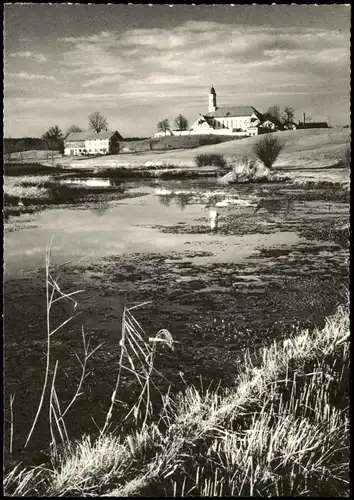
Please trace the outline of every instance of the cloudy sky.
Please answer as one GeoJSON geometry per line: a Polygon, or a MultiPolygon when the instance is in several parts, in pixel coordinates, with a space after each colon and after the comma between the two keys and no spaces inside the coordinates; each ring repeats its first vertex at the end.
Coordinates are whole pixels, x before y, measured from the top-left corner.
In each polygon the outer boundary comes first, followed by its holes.
{"type": "Polygon", "coordinates": [[[350,123],[350,7],[346,5],[312,6],[301,5],[285,6],[194,6],[90,5],[6,4],[5,9],[4,35],[5,75],[4,124],[6,137],[41,136],[50,126],[58,124],[64,132],[71,123],[86,129],[88,113],[98,110],[107,117],[110,129],[118,129],[123,136],[149,136],[156,132],[156,123],[167,117],[171,123],[180,112],[192,123],[199,112],[207,112],[210,85],[215,85],[219,105],[251,105],[262,112],[274,104],[289,105],[295,108],[297,119],[302,119],[303,111],[314,120],[329,118],[332,125],[350,123]]]}

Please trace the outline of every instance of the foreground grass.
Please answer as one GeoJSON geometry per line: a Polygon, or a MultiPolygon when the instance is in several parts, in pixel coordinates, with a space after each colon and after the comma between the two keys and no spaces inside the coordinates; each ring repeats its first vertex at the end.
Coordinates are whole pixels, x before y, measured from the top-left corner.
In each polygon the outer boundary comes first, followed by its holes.
{"type": "Polygon", "coordinates": [[[53,457],[51,470],[38,467],[25,470],[19,465],[5,477],[5,494],[17,496],[34,495],[65,496],[209,496],[349,496],[349,305],[339,307],[335,315],[327,319],[323,330],[303,331],[285,341],[260,350],[255,357],[246,352],[243,363],[235,377],[235,387],[229,390],[199,391],[193,386],[175,396],[165,395],[159,418],[149,422],[131,435],[121,436],[118,431],[95,438],[85,435],[81,441],[68,444],[53,457]]]}

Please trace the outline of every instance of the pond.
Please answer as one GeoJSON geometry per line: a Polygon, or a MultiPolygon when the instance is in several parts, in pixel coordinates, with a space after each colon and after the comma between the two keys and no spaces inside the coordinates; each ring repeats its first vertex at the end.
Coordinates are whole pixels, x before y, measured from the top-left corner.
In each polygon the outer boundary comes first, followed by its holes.
{"type": "MultiPolygon", "coordinates": [[[[69,401],[81,372],[74,353],[82,350],[80,333],[83,326],[93,348],[105,342],[91,359],[93,374],[83,389],[85,395],[73,409],[68,424],[77,438],[84,431],[95,431],[92,421],[101,426],[108,407],[116,373],[123,307],[150,301],[145,306],[135,310],[134,315],[144,328],[147,339],[163,327],[169,330],[180,347],[172,352],[164,350],[158,361],[158,366],[176,390],[184,387],[184,383],[198,383],[200,376],[207,382],[222,380],[226,384],[233,380],[239,357],[245,349],[259,346],[288,335],[294,328],[319,326],[343,299],[344,286],[348,284],[348,248],[339,241],[320,237],[318,226],[332,227],[349,221],[349,204],[312,190],[300,190],[291,185],[247,185],[221,188],[212,179],[182,181],[138,181],[124,183],[125,192],[141,196],[66,207],[53,207],[31,215],[22,215],[5,223],[5,373],[7,394],[16,392],[17,416],[17,439],[14,448],[20,450],[38,401],[43,377],[46,315],[44,271],[45,248],[54,234],[51,262],[53,266],[71,261],[61,269],[60,286],[64,291],[85,290],[77,296],[79,315],[53,338],[53,359],[59,359],[62,376],[58,375],[58,392],[62,401],[69,401]],[[216,233],[210,231],[210,207],[218,207],[219,225],[216,233]]],[[[67,302],[53,306],[52,321],[56,326],[73,312],[67,302]]],[[[128,404],[135,390],[127,376],[125,393],[120,397],[128,404]]],[[[44,447],[46,432],[36,436],[44,447]]]]}
{"type": "MultiPolygon", "coordinates": [[[[60,264],[68,260],[90,256],[98,258],[112,254],[137,253],[184,251],[187,244],[192,247],[197,246],[199,251],[211,252],[206,261],[238,261],[255,253],[260,246],[268,247],[284,244],[292,245],[298,243],[299,239],[296,233],[291,231],[275,232],[266,237],[262,234],[246,234],[242,236],[224,235],[218,237],[214,234],[191,234],[187,243],[185,235],[161,232],[159,226],[194,225],[201,219],[205,219],[204,225],[207,232],[209,227],[208,217],[210,200],[221,199],[230,200],[230,195],[224,190],[216,190],[182,189],[185,185],[173,190],[175,186],[167,181],[170,189],[158,187],[143,186],[144,196],[118,201],[101,202],[90,207],[57,208],[43,211],[31,217],[31,223],[28,227],[24,226],[22,231],[13,231],[5,236],[5,275],[11,277],[24,275],[28,271],[43,266],[46,245],[54,234],[53,257],[52,264],[60,264]]],[[[243,213],[244,217],[249,217],[257,205],[246,200],[250,196],[242,193],[240,202],[246,202],[246,212],[242,203],[238,206],[232,205],[233,211],[243,213]]],[[[141,191],[141,186],[134,188],[127,185],[128,192],[141,191]]],[[[19,224],[28,217],[23,215],[16,220],[19,224]]],[[[220,207],[220,224],[223,224],[223,211],[220,207]]],[[[232,210],[226,210],[225,214],[230,214],[232,210]]],[[[223,202],[215,202],[216,206],[223,202]]]]}

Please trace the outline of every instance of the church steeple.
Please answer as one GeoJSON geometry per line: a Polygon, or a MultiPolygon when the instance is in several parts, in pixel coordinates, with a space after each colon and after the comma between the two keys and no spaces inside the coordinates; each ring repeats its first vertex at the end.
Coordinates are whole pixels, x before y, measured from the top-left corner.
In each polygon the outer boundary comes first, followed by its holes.
{"type": "Polygon", "coordinates": [[[216,102],[216,92],[214,86],[212,85],[209,95],[209,107],[208,111],[211,112],[212,112],[216,111],[217,107],[216,102]]]}

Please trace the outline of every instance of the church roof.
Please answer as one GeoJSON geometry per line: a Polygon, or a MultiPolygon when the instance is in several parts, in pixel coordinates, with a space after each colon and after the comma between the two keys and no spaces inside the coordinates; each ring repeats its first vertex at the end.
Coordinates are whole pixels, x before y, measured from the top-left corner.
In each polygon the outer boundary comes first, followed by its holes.
{"type": "Polygon", "coordinates": [[[204,116],[217,118],[224,117],[228,117],[249,116],[254,113],[258,116],[261,114],[250,105],[245,106],[239,106],[221,107],[216,109],[216,111],[209,112],[204,116]]]}
{"type": "Polygon", "coordinates": [[[103,139],[109,139],[116,133],[118,133],[119,138],[122,139],[121,135],[116,131],[102,131],[98,133],[97,133],[93,131],[88,131],[90,132],[81,132],[71,133],[65,138],[65,142],[76,141],[90,140],[103,139]]]}
{"type": "Polygon", "coordinates": [[[212,117],[211,117],[207,115],[201,115],[204,120],[211,126],[213,126],[213,121],[212,117]]]}
{"type": "Polygon", "coordinates": [[[214,94],[215,96],[216,92],[215,89],[212,85],[210,92],[210,94],[214,94]]]}

